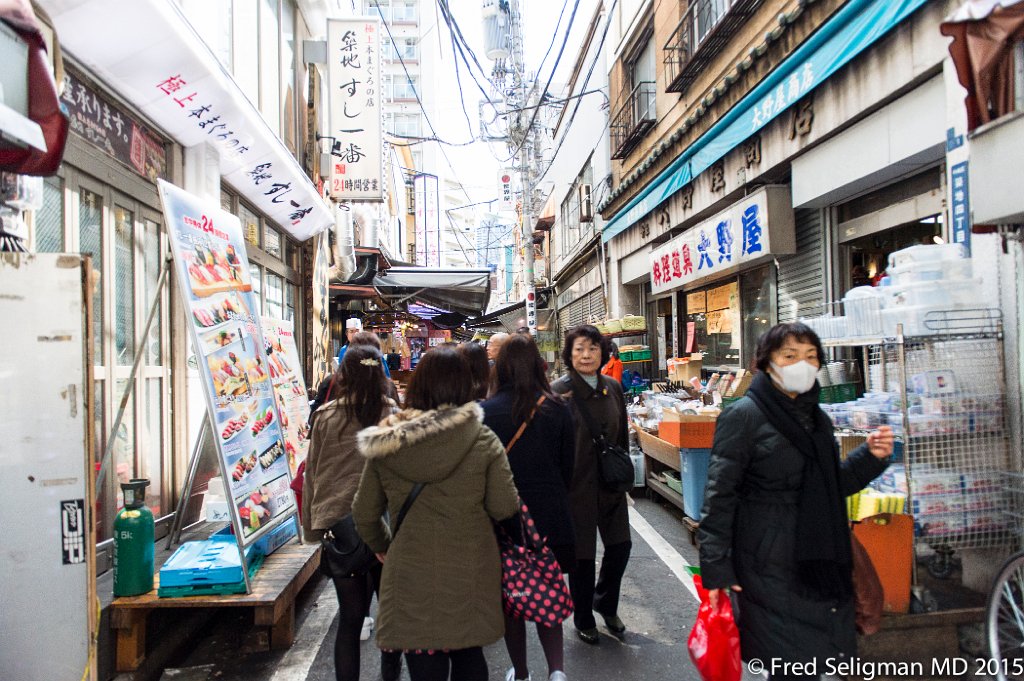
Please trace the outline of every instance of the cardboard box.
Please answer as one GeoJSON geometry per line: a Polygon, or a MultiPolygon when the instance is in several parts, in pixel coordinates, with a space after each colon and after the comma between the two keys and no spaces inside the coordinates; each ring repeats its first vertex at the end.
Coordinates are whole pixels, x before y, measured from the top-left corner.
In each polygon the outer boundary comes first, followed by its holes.
{"type": "Polygon", "coordinates": [[[673,358],[667,361],[669,377],[673,382],[689,383],[694,376],[700,381],[702,366],[702,359],[703,355],[699,353],[695,353],[688,358],[673,358]]]}
{"type": "Polygon", "coordinates": [[[678,447],[685,448],[710,448],[713,442],[715,426],[717,420],[715,416],[692,415],[683,415],[670,411],[665,411],[663,415],[663,421],[659,424],[658,437],[678,447]]]}

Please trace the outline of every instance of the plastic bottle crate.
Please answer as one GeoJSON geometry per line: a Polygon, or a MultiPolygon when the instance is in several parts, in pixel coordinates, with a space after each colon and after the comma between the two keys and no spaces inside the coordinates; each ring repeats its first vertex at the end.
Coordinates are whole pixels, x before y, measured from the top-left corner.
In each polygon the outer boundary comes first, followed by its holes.
{"type": "Polygon", "coordinates": [[[685,514],[694,520],[699,522],[704,499],[705,488],[708,480],[708,472],[711,454],[711,449],[693,449],[681,448],[680,453],[680,465],[682,484],[683,504],[685,514]]]}

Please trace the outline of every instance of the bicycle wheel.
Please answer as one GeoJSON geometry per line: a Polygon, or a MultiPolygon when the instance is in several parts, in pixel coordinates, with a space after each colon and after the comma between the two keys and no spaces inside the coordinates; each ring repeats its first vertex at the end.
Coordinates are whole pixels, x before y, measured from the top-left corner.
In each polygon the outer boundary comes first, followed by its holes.
{"type": "Polygon", "coordinates": [[[1024,678],[1024,613],[1024,551],[1014,555],[1003,565],[994,583],[989,595],[986,617],[986,624],[989,650],[998,681],[1011,681],[1024,678]]]}

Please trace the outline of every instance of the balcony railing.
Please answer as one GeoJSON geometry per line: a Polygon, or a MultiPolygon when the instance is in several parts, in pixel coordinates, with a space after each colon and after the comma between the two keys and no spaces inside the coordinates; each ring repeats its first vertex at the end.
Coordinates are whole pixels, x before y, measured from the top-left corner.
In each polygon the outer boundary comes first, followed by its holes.
{"type": "Polygon", "coordinates": [[[621,159],[626,157],[639,143],[648,130],[656,124],[657,120],[655,111],[656,91],[656,82],[644,81],[639,83],[627,96],[613,117],[610,128],[612,159],[621,159]]]}
{"type": "Polygon", "coordinates": [[[764,0],[691,0],[688,8],[664,47],[664,59],[668,81],[667,92],[684,92],[709,64],[712,58],[721,52],[758,7],[764,0]]]}

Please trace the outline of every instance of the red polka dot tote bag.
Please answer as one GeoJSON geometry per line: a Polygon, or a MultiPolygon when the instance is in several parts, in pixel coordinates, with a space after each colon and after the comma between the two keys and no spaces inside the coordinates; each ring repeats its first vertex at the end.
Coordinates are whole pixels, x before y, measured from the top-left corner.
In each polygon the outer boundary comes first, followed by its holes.
{"type": "MultiPolygon", "coordinates": [[[[537,531],[526,505],[520,501],[520,511],[518,515],[519,536],[512,536],[503,529],[499,529],[498,536],[501,550],[504,611],[510,616],[551,627],[559,625],[573,613],[573,603],[562,573],[554,554],[537,531]]],[[[517,523],[514,518],[509,524],[517,523]]]]}

